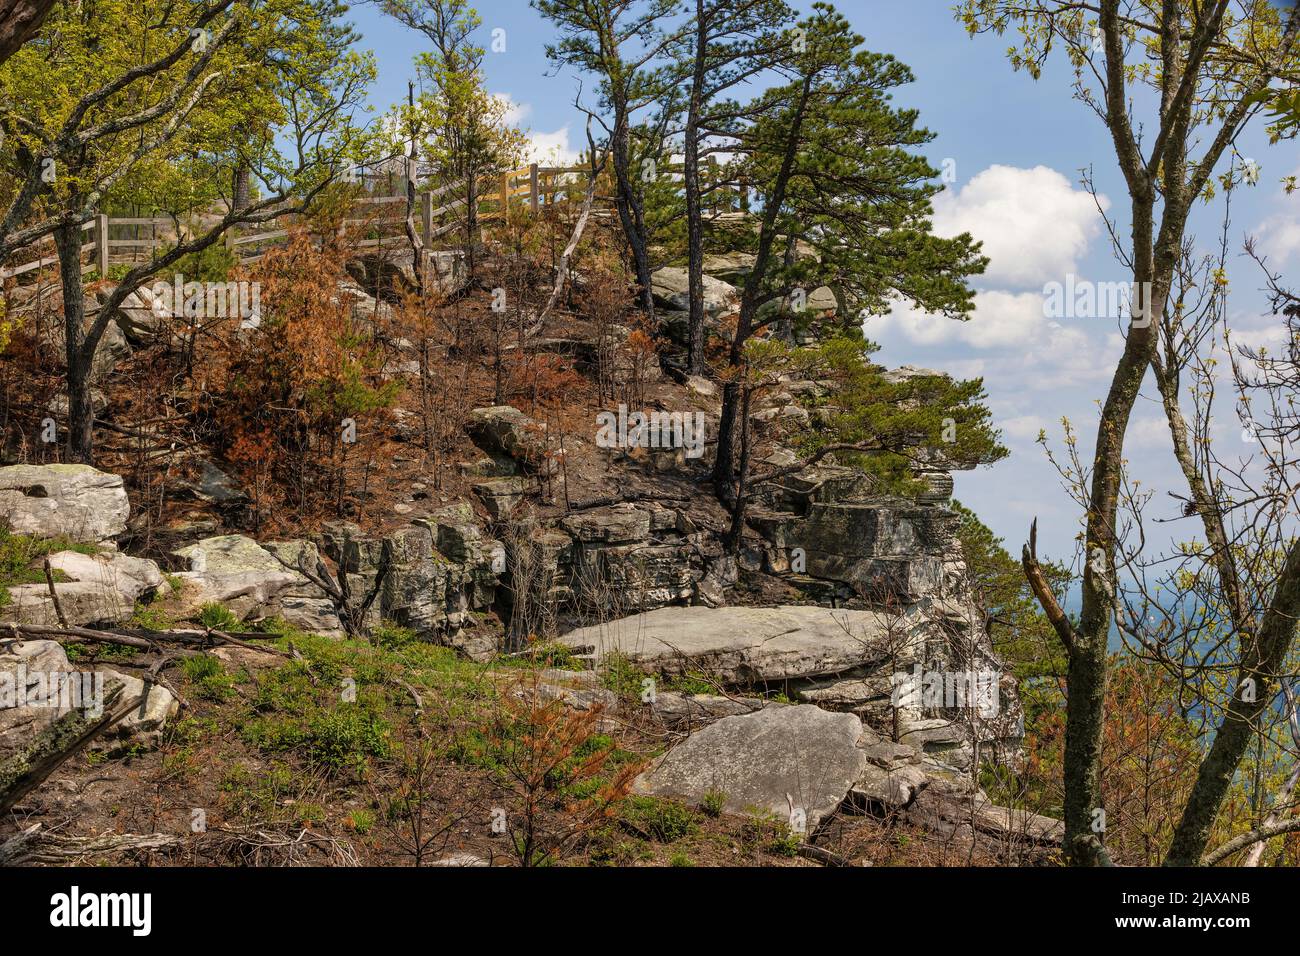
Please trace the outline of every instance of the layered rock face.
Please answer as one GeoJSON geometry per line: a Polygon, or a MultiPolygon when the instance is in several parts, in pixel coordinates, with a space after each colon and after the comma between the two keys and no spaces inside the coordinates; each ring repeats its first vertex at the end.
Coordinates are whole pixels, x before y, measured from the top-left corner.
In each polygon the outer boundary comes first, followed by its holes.
{"type": "MultiPolygon", "coordinates": [[[[485,612],[495,605],[498,577],[505,569],[505,554],[501,543],[488,537],[479,527],[468,504],[450,507],[385,537],[365,537],[354,527],[343,524],[331,526],[322,537],[322,550],[345,572],[352,593],[362,598],[375,589],[382,568],[387,568],[370,612],[372,624],[385,620],[410,628],[427,639],[457,644],[462,631],[473,623],[475,612],[485,612]]],[[[465,646],[477,656],[485,654],[490,648],[465,646]]]]}
{"type": "Polygon", "coordinates": [[[892,633],[906,634],[905,652],[874,668],[865,662],[852,672],[827,670],[796,690],[798,698],[830,709],[854,712],[879,731],[941,757],[956,768],[969,768],[979,747],[994,747],[998,758],[1016,760],[1024,723],[1014,679],[1005,673],[992,649],[983,612],[975,601],[957,534],[961,518],[945,506],[952,493],[952,477],[937,465],[917,474],[930,490],[912,500],[877,494],[868,478],[854,469],[832,466],[813,469],[770,492],[749,521],[764,543],[746,555],[750,567],[831,588],[830,604],[875,607],[886,615],[892,633]]]}
{"type": "MultiPolygon", "coordinates": [[[[322,555],[340,569],[354,597],[376,592],[369,623],[390,621],[483,660],[512,646],[500,627],[478,627],[493,612],[512,634],[553,634],[594,667],[626,662],[660,683],[706,680],[715,694],[659,689],[648,706],[671,728],[698,731],[654,767],[637,785],[643,792],[697,798],[702,788],[725,790],[730,805],[756,805],[781,816],[799,809],[811,827],[848,799],[909,813],[939,828],[979,807],[986,825],[996,829],[1000,815],[968,780],[984,755],[1014,762],[1023,730],[1015,685],[996,660],[956,537],[960,518],[948,508],[954,464],[934,450],[918,476],[929,489],[913,499],[882,495],[864,473],[835,465],[812,468],[764,488],[749,510],[750,537],[736,565],[724,559],[717,532],[698,525],[689,506],[666,499],[577,507],[567,514],[539,521],[519,506],[556,475],[559,440],[518,408],[474,409],[467,427],[484,458],[460,466],[481,508],[462,501],[379,535],[344,524],[329,526],[313,541],[257,542],[240,534],[209,538],[179,548],[171,555],[182,599],[193,609],[216,602],[246,622],[278,617],[303,630],[341,637],[344,629],[333,600],[302,569],[329,576],[322,555]],[[731,607],[738,570],[786,587],[788,607],[731,607]],[[565,633],[568,622],[602,622],[565,633]]],[[[124,531],[129,510],[120,478],[78,466],[0,468],[0,519],[18,533],[105,544],[101,554],[60,553],[51,558],[62,610],[72,624],[120,623],[164,582],[156,564],[116,554],[110,542],[124,531]]],[[[822,383],[790,381],[752,415],[756,430],[798,427],[814,415],[799,398],[825,393],[822,383]]],[[[13,586],[0,621],[57,622],[46,584],[13,586]]],[[[816,289],[806,303],[814,321],[777,323],[778,333],[801,342],[839,319],[833,292],[816,289]]],[[[581,709],[607,705],[608,690],[570,676],[555,684],[554,695],[581,709]]],[[[383,298],[410,280],[400,265],[375,261],[360,277],[383,298]]],[[[709,320],[718,324],[737,303],[733,287],[711,278],[705,287],[709,320]]],[[[685,285],[679,269],[657,273],[653,292],[666,307],[683,308],[685,285]]],[[[362,319],[388,306],[359,290],[348,290],[362,319]]],[[[213,465],[207,501],[232,494],[213,465]]],[[[681,470],[682,462],[664,453],[650,457],[653,471],[681,470]]],[[[714,382],[691,381],[694,394],[708,397],[714,382]]],[[[555,347],[577,354],[587,346],[556,341],[555,347]]],[[[897,377],[927,375],[923,369],[901,369],[897,377]]]]}

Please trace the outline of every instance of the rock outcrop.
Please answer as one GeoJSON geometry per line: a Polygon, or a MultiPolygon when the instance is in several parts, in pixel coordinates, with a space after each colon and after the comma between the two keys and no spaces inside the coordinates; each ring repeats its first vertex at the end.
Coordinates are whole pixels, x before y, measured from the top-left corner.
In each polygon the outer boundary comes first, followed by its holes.
{"type": "MultiPolygon", "coordinates": [[[[657,303],[669,309],[684,311],[689,310],[689,274],[684,267],[665,267],[656,271],[651,278],[651,291],[657,303]]],[[[712,276],[704,275],[703,280],[705,312],[716,315],[735,311],[739,308],[740,298],[739,292],[734,286],[712,276]]]]}
{"type": "Polygon", "coordinates": [[[176,714],[180,703],[164,686],[148,686],[139,678],[104,667],[88,670],[73,668],[61,644],[46,640],[24,641],[0,640],[0,763],[31,742],[70,710],[83,710],[92,715],[103,712],[105,697],[120,685],[125,703],[134,704],[130,712],[93,744],[94,748],[115,753],[129,747],[156,745],[167,721],[176,714]]]}
{"type": "Polygon", "coordinates": [[[0,519],[14,533],[43,538],[65,537],[78,542],[99,542],[113,539],[124,532],[129,514],[129,503],[121,476],[99,471],[87,465],[57,464],[44,466],[18,465],[0,468],[0,519]]]}
{"type": "Polygon", "coordinates": [[[80,626],[120,624],[132,616],[136,601],[151,597],[165,582],[156,562],[111,552],[90,555],[69,551],[50,556],[49,562],[57,582],[53,587],[59,603],[57,609],[46,583],[17,585],[6,588],[10,599],[0,610],[0,621],[50,626],[58,625],[60,609],[69,625],[80,626]]]}
{"type": "Polygon", "coordinates": [[[445,509],[384,537],[367,537],[348,524],[331,526],[322,537],[322,547],[328,557],[345,570],[353,594],[363,597],[374,588],[381,566],[389,567],[371,610],[373,623],[386,620],[412,629],[423,638],[461,646],[478,657],[497,648],[463,645],[461,632],[474,623],[476,613],[486,613],[495,603],[498,575],[505,571],[505,552],[501,543],[487,536],[478,525],[468,504],[445,509]]]}
{"type": "Polygon", "coordinates": [[[880,612],[865,610],[833,610],[812,605],[774,608],[732,607],[714,609],[698,606],[664,608],[604,625],[580,629],[561,637],[561,641],[597,665],[616,656],[645,671],[674,677],[699,672],[731,687],[756,686],[848,673],[864,668],[885,666],[892,659],[907,667],[915,657],[915,637],[907,632],[907,623],[880,612]]]}
{"type": "Polygon", "coordinates": [[[711,793],[722,795],[726,811],[737,814],[770,814],[798,831],[811,831],[838,809],[866,766],[866,753],[858,746],[863,730],[861,722],[852,715],[831,713],[809,705],[768,708],[749,715],[724,718],[700,730],[665,755],[635,781],[634,792],[698,803],[711,793]]]}
{"type": "Polygon", "coordinates": [[[467,428],[477,443],[487,451],[512,459],[527,473],[553,473],[557,466],[548,445],[545,425],[530,418],[511,405],[476,409],[470,413],[467,428]]]}
{"type": "Polygon", "coordinates": [[[968,777],[912,747],[883,738],[852,715],[832,713],[815,706],[773,704],[752,713],[720,718],[696,731],[645,770],[634,783],[634,792],[694,803],[720,797],[726,810],[736,814],[769,816],[789,825],[795,833],[811,833],[826,819],[841,809],[914,823],[963,849],[982,835],[995,838],[995,845],[1053,846],[1059,843],[1063,829],[1059,820],[1025,811],[996,806],[968,777]]]}

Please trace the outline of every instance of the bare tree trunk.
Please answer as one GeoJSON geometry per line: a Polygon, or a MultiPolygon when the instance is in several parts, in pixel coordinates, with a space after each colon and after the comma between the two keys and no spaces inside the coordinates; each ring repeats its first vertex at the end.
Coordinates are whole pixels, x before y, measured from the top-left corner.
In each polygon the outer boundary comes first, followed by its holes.
{"type": "Polygon", "coordinates": [[[705,66],[708,38],[703,0],[696,0],[696,50],[693,79],[684,134],[684,188],[687,220],[689,309],[688,324],[688,369],[691,374],[702,375],[705,371],[705,329],[703,269],[704,265],[703,232],[699,167],[699,125],[703,88],[706,81],[705,66]]]}
{"type": "Polygon", "coordinates": [[[1300,540],[1292,546],[1269,607],[1265,614],[1257,638],[1246,643],[1238,673],[1237,688],[1223,715],[1210,750],[1203,761],[1165,861],[1167,866],[1189,866],[1198,864],[1207,846],[1213,825],[1236,770],[1255,736],[1259,717],[1270,705],[1294,640],[1300,613],[1300,540]]]}
{"type": "Polygon", "coordinates": [[[67,376],[69,419],[67,425],[67,453],[71,461],[89,464],[93,462],[93,435],[94,413],[90,393],[94,357],[101,335],[87,335],[82,284],[81,249],[81,230],[78,222],[62,224],[54,234],[60,269],[64,318],[65,354],[67,376]]]}
{"type": "Polygon", "coordinates": [[[251,171],[248,165],[240,163],[235,170],[234,175],[231,206],[233,211],[241,212],[249,206],[251,194],[251,171]]]}
{"type": "MultiPolygon", "coordinates": [[[[1261,830],[1266,832],[1277,827],[1282,821],[1284,808],[1290,805],[1291,796],[1300,780],[1300,759],[1297,759],[1290,774],[1273,798],[1273,807],[1261,826],[1261,830]]],[[[1296,696],[1290,684],[1284,681],[1282,688],[1287,702],[1292,740],[1296,748],[1300,751],[1300,712],[1297,708],[1296,696]]],[[[1267,845],[1267,840],[1260,840],[1251,848],[1242,864],[1245,867],[1256,867],[1260,864],[1267,845]]]]}
{"type": "MultiPolygon", "coordinates": [[[[744,347],[752,331],[769,266],[776,237],[776,221],[783,206],[802,140],[802,129],[812,88],[812,77],[805,77],[786,143],[781,166],[774,180],[770,196],[765,203],[754,267],[745,283],[735,335],[729,354],[729,363],[733,372],[738,371],[744,363],[744,347]]],[[[730,495],[730,488],[736,472],[735,441],[737,419],[741,396],[737,375],[732,374],[724,387],[719,429],[717,456],[712,476],[715,487],[725,501],[730,495]]]]}
{"type": "Polygon", "coordinates": [[[648,249],[642,208],[632,183],[630,167],[630,134],[625,117],[617,125],[613,136],[611,153],[617,185],[617,195],[616,204],[622,226],[632,254],[634,267],[640,289],[640,298],[642,306],[653,327],[655,323],[655,309],[653,301],[648,249]]]}

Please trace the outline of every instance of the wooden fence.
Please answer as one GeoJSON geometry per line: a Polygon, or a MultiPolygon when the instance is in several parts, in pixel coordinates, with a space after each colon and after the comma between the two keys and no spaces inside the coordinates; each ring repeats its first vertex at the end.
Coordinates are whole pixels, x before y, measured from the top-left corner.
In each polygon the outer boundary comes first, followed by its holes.
{"type": "MultiPolygon", "coordinates": [[[[575,191],[583,191],[589,183],[589,166],[550,167],[533,163],[479,183],[476,198],[478,223],[500,221],[511,204],[525,204],[535,216],[544,208],[566,202],[575,191]]],[[[101,276],[106,276],[114,258],[136,261],[140,253],[150,257],[155,250],[175,244],[176,221],[167,217],[113,217],[98,214],[80,228],[94,233],[82,248],[101,276]],[[112,238],[121,227],[129,227],[134,235],[128,238],[112,238]],[[147,238],[139,235],[145,228],[151,233],[147,238]]],[[[391,172],[370,178],[385,178],[390,189],[396,179],[415,178],[419,207],[417,226],[427,247],[464,224],[463,210],[468,206],[467,184],[463,181],[421,192],[419,172],[406,160],[398,177],[391,172]]],[[[362,227],[368,237],[357,242],[359,248],[388,247],[405,237],[405,196],[406,194],[360,197],[344,226],[362,227]],[[375,208],[379,214],[361,217],[360,212],[375,208]]],[[[287,238],[289,229],[281,227],[255,233],[241,233],[232,228],[224,237],[225,246],[244,263],[257,262],[277,240],[287,238]]],[[[47,236],[23,252],[38,252],[38,258],[13,267],[0,267],[0,280],[18,276],[58,262],[57,254],[40,254],[53,240],[47,236]]],[[[709,206],[716,213],[734,209],[749,210],[748,190],[742,185],[728,184],[717,190],[709,206]]],[[[680,163],[664,167],[669,175],[681,172],[680,163]]],[[[711,156],[708,165],[716,169],[711,156]]]]}

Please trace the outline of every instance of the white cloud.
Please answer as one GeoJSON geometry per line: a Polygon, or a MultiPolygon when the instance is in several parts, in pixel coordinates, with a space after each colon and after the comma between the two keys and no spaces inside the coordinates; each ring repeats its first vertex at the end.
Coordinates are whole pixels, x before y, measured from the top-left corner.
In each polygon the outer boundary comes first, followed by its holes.
{"type": "Polygon", "coordinates": [[[496,93],[492,96],[505,105],[503,119],[509,125],[522,129],[526,140],[524,162],[564,166],[576,165],[580,158],[580,151],[574,148],[570,141],[570,126],[566,124],[555,131],[541,132],[523,128],[523,124],[533,113],[532,104],[516,102],[509,93],[496,93]]]}
{"type": "Polygon", "coordinates": [[[971,319],[964,322],[925,312],[908,303],[901,303],[885,317],[868,319],[867,334],[872,338],[895,328],[914,344],[931,346],[958,343],[982,349],[1022,345],[1038,335],[1038,330],[1047,323],[1043,313],[1043,296],[1038,293],[1015,293],[999,291],[982,291],[975,294],[975,310],[971,319]]]}
{"type": "Polygon", "coordinates": [[[1001,429],[1005,436],[1010,438],[1028,442],[1036,442],[1040,432],[1050,429],[1051,423],[1046,419],[1036,415],[1028,414],[994,422],[996,426],[1001,429]]]}
{"type": "Polygon", "coordinates": [[[1281,265],[1290,261],[1300,250],[1300,216],[1277,215],[1263,221],[1258,229],[1260,250],[1270,261],[1270,265],[1281,265]]]}
{"type": "Polygon", "coordinates": [[[566,125],[551,133],[527,131],[528,142],[525,161],[564,166],[572,166],[578,164],[580,157],[580,151],[574,148],[570,142],[570,127],[566,125]]]}
{"type": "Polygon", "coordinates": [[[533,108],[531,104],[516,102],[509,93],[494,93],[491,97],[504,105],[505,110],[503,119],[506,124],[512,126],[518,126],[532,114],[533,108]]]}
{"type": "MultiPolygon", "coordinates": [[[[935,198],[935,231],[948,237],[967,231],[983,243],[983,251],[991,260],[984,282],[1016,288],[1040,288],[1049,281],[1062,281],[1067,273],[1075,272],[1091,241],[1100,233],[1103,223],[1092,196],[1082,189],[1075,188],[1064,175],[1044,165],[1028,169],[996,164],[974,176],[958,193],[949,189],[935,198]]],[[[1103,209],[1110,205],[1104,195],[1099,197],[1103,209]]]]}
{"type": "MultiPolygon", "coordinates": [[[[1279,207],[1288,210],[1268,217],[1262,221],[1256,230],[1260,252],[1268,258],[1271,266],[1280,266],[1293,259],[1300,250],[1300,199],[1293,195],[1289,195],[1282,189],[1276,193],[1275,201],[1279,207]]],[[[1300,176],[1300,168],[1292,174],[1300,176]]]]}
{"type": "Polygon", "coordinates": [[[1131,419],[1125,439],[1125,447],[1127,452],[1142,452],[1154,450],[1163,452],[1173,447],[1167,418],[1160,416],[1138,416],[1131,419]]]}

